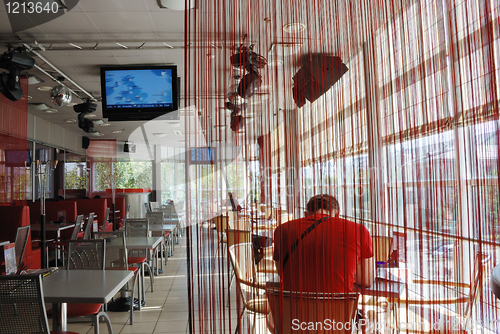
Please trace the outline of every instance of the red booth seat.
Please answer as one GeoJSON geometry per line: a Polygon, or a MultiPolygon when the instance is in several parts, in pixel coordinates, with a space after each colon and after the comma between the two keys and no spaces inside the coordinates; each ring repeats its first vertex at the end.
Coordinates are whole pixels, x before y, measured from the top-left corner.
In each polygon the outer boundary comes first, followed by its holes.
{"type": "MultiPolygon", "coordinates": [[[[30,225],[30,211],[28,206],[0,206],[0,240],[8,240],[14,243],[18,227],[30,225]]],[[[41,262],[41,252],[40,248],[32,248],[31,237],[29,234],[23,258],[23,261],[26,267],[30,269],[36,269],[40,268],[41,262]]]]}
{"type": "MultiPolygon", "coordinates": [[[[45,203],[46,213],[46,221],[51,222],[58,221],[62,212],[64,212],[66,216],[65,222],[75,222],[77,215],[77,206],[76,201],[72,200],[66,201],[50,201],[45,203]]],[[[36,202],[28,202],[28,206],[30,207],[30,219],[32,224],[40,221],[41,210],[40,205],[40,201],[36,202]]],[[[68,229],[61,232],[61,240],[68,240],[71,238],[72,230],[68,229]]],[[[47,239],[52,239],[56,237],[56,235],[49,234],[47,234],[47,239]]],[[[34,234],[34,236],[39,237],[34,234]]]]}
{"type": "Polygon", "coordinates": [[[84,216],[88,216],[93,211],[96,217],[95,219],[98,221],[98,227],[99,231],[112,231],[113,229],[112,224],[108,222],[108,220],[105,221],[104,222],[107,208],[107,199],[76,199],[71,201],[76,201],[77,205],[77,215],[83,214],[84,216]]]}
{"type": "MultiPolygon", "coordinates": [[[[45,203],[46,213],[46,221],[49,222],[54,221],[58,221],[60,212],[65,212],[67,222],[72,222],[76,221],[77,213],[77,206],[76,201],[72,200],[65,200],[63,201],[51,201],[45,203]]],[[[36,202],[27,202],[30,209],[30,218],[32,223],[40,221],[40,217],[41,213],[40,208],[40,201],[36,202]]]]}

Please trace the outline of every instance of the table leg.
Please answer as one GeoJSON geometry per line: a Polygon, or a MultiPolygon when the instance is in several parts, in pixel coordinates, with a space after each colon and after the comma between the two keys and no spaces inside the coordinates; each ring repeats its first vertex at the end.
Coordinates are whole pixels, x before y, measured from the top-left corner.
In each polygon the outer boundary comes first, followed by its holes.
{"type": "Polygon", "coordinates": [[[65,303],[53,303],[52,316],[52,330],[55,331],[67,331],[67,304],[65,303]]]}

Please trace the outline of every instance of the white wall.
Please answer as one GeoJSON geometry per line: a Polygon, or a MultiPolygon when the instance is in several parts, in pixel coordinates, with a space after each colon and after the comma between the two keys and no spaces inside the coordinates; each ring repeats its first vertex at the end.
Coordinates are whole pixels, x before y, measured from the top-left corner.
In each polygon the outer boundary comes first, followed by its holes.
{"type": "Polygon", "coordinates": [[[27,136],[28,140],[39,142],[58,148],[64,149],[75,153],[86,154],[86,150],[82,148],[82,135],[76,133],[29,114],[28,115],[28,123],[27,136]]]}

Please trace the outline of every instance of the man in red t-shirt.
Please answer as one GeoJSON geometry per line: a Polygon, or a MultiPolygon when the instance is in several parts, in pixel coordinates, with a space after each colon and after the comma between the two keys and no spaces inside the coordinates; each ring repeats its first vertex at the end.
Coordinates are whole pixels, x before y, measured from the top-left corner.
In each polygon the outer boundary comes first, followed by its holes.
{"type": "Polygon", "coordinates": [[[339,202],[331,195],[317,195],[310,199],[307,205],[306,217],[288,222],[279,226],[274,232],[274,258],[284,290],[307,292],[321,292],[336,293],[351,292],[354,283],[364,286],[371,286],[374,281],[374,263],[371,237],[368,231],[364,226],[348,220],[339,218],[339,202]]]}

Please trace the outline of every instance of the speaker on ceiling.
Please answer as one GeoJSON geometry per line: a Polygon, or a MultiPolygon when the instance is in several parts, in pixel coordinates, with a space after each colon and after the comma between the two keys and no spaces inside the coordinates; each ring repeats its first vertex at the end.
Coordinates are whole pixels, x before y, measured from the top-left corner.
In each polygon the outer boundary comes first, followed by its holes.
{"type": "Polygon", "coordinates": [[[304,64],[294,76],[293,79],[294,85],[292,90],[294,100],[299,108],[305,104],[307,98],[308,102],[313,102],[321,96],[333,86],[348,70],[347,66],[342,61],[340,57],[322,54],[314,54],[307,58],[304,64]]]}
{"type": "Polygon", "coordinates": [[[89,137],[87,137],[83,136],[82,139],[82,148],[84,149],[88,149],[89,145],[90,145],[90,141],[89,137]]]}
{"type": "Polygon", "coordinates": [[[127,153],[135,153],[136,151],[136,145],[131,142],[125,142],[124,147],[124,152],[127,153]]]}

